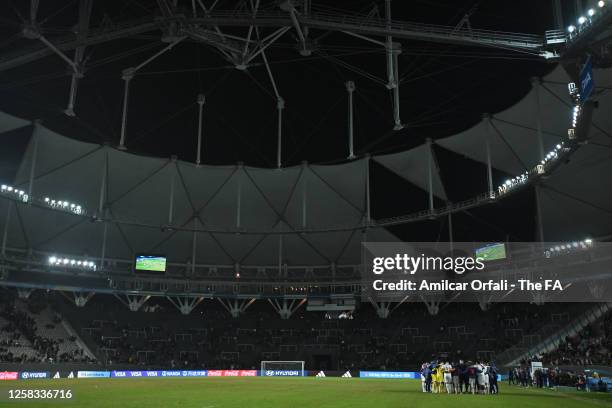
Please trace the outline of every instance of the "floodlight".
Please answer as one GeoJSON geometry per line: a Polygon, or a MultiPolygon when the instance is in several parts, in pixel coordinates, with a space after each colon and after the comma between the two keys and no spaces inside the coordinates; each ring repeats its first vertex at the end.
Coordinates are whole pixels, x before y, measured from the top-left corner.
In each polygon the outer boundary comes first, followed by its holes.
{"type": "Polygon", "coordinates": [[[574,25],[570,25],[567,29],[569,33],[571,33],[575,32],[576,28],[574,25]]]}
{"type": "Polygon", "coordinates": [[[599,1],[598,4],[599,7],[602,8],[605,6],[605,2],[602,0],[603,1],[599,1]]]}
{"type": "Polygon", "coordinates": [[[586,17],[582,16],[578,19],[578,23],[582,25],[583,24],[587,21],[586,17]]]}
{"type": "Polygon", "coordinates": [[[594,16],[595,12],[595,10],[591,8],[592,9],[589,9],[587,13],[590,17],[594,16]]]}
{"type": "Polygon", "coordinates": [[[49,263],[52,264],[56,263],[57,259],[55,256],[51,256],[49,259],[49,263]]]}

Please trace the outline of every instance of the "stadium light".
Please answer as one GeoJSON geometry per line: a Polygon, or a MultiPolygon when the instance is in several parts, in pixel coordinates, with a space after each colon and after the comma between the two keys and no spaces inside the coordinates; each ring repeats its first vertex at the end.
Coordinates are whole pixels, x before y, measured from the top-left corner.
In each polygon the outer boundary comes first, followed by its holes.
{"type": "Polygon", "coordinates": [[[570,25],[567,29],[568,32],[570,33],[574,33],[576,30],[576,26],[572,25],[570,25]]]}
{"type": "Polygon", "coordinates": [[[63,200],[58,200],[51,198],[47,196],[43,200],[45,204],[54,209],[58,209],[71,212],[77,215],[84,215],[83,207],[77,203],[73,203],[63,200]]]}
{"type": "MultiPolygon", "coordinates": [[[[531,169],[526,171],[518,176],[507,180],[502,184],[497,187],[497,195],[491,195],[492,199],[505,194],[517,187],[527,184],[530,180],[531,176],[537,177],[546,173],[546,167],[559,159],[560,153],[565,153],[571,149],[565,145],[565,141],[560,141],[552,150],[545,154],[538,164],[531,169]]],[[[568,90],[573,99],[575,103],[572,112],[572,128],[568,129],[568,140],[575,140],[575,130],[578,124],[581,112],[580,96],[575,83],[568,83],[568,90]]]]}
{"type": "Polygon", "coordinates": [[[605,5],[605,1],[602,0],[598,2],[598,7],[603,8],[605,5]]]}
{"type": "Polygon", "coordinates": [[[589,16],[589,17],[593,17],[595,14],[595,10],[591,8],[591,9],[588,10],[587,13],[589,16]]]}
{"type": "Polygon", "coordinates": [[[24,191],[7,184],[4,184],[0,185],[0,192],[12,197],[13,198],[23,202],[26,203],[28,202],[30,198],[28,194],[24,191]]]}
{"type": "Polygon", "coordinates": [[[580,18],[579,16],[578,22],[581,26],[583,24],[587,21],[586,17],[582,16],[580,18]]]}
{"type": "Polygon", "coordinates": [[[581,241],[575,241],[564,244],[558,245],[551,247],[544,252],[545,257],[549,258],[571,254],[590,249],[593,247],[593,241],[591,238],[587,238],[581,241]]]}
{"type": "Polygon", "coordinates": [[[93,261],[75,259],[69,258],[64,258],[53,255],[48,258],[48,264],[52,266],[57,266],[68,267],[78,269],[90,269],[95,271],[97,269],[97,265],[93,261]]]}

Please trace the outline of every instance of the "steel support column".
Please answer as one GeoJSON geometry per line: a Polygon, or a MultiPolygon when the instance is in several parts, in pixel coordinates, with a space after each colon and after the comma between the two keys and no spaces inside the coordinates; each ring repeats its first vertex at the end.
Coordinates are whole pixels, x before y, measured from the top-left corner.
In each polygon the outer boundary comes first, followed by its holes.
{"type": "Polygon", "coordinates": [[[103,222],[103,233],[102,244],[100,262],[100,268],[102,271],[105,267],[106,248],[107,244],[108,226],[108,222],[104,221],[103,222]]]}
{"type": "MultiPolygon", "coordinates": [[[[175,171],[171,171],[170,178],[169,200],[168,207],[168,225],[172,225],[173,223],[174,202],[175,190],[176,176],[175,171]]],[[[172,161],[175,167],[176,165],[176,159],[173,155],[172,161]]],[[[173,169],[176,170],[176,167],[173,169]]]]}
{"type": "Polygon", "coordinates": [[[38,134],[40,123],[36,120],[33,125],[32,138],[32,157],[31,161],[29,178],[28,187],[28,197],[32,197],[35,175],[37,158],[38,154],[38,141],[39,137],[38,134]]]}
{"type": "Polygon", "coordinates": [[[203,94],[199,94],[197,98],[198,108],[199,109],[198,122],[197,146],[196,163],[198,166],[201,164],[202,144],[203,120],[203,109],[205,102],[205,97],[203,94]]]}
{"type": "Polygon", "coordinates": [[[3,257],[6,256],[6,249],[8,238],[9,227],[11,219],[12,207],[14,204],[12,200],[8,200],[7,203],[7,211],[6,215],[4,228],[3,233],[2,245],[1,249],[1,253],[3,257]]]}
{"type": "Polygon", "coordinates": [[[532,84],[534,91],[536,110],[536,125],[538,141],[539,153],[539,158],[544,158],[545,154],[544,149],[544,143],[542,127],[541,103],[540,96],[541,81],[540,78],[532,78],[532,84]]]}
{"type": "Polygon", "coordinates": [[[302,184],[301,188],[302,192],[302,204],[301,208],[302,222],[302,228],[306,230],[307,224],[307,178],[305,177],[305,173],[308,168],[308,164],[305,160],[302,164],[302,184]]]}
{"type": "Polygon", "coordinates": [[[122,116],[121,131],[120,142],[118,148],[123,150],[125,149],[125,145],[127,126],[127,118],[129,102],[129,91],[130,81],[133,79],[134,75],[133,69],[127,69],[123,71],[122,79],[124,80],[124,88],[123,105],[122,116]]]}
{"type": "Polygon", "coordinates": [[[284,107],[285,109],[285,104],[283,98],[279,97],[277,101],[278,120],[277,133],[277,168],[282,168],[282,114],[284,107]]]}
{"type": "Polygon", "coordinates": [[[400,93],[399,71],[399,55],[401,52],[399,43],[394,44],[393,55],[393,67],[395,79],[395,86],[393,89],[393,94],[394,124],[394,130],[400,130],[404,127],[401,121],[400,106],[400,93]]]}
{"type": "Polygon", "coordinates": [[[544,242],[545,237],[544,233],[543,220],[543,215],[541,203],[541,187],[538,185],[536,185],[535,188],[536,207],[537,215],[537,225],[538,231],[537,229],[538,236],[537,238],[539,242],[544,242]]]}
{"type": "MultiPolygon", "coordinates": [[[[73,71],[71,77],[71,83],[68,103],[64,113],[69,116],[75,116],[74,107],[75,107],[79,81],[84,77],[83,61],[85,54],[85,45],[76,47],[73,60],[73,71]]],[[[78,41],[83,42],[86,40],[89,32],[90,21],[93,4],[93,0],[80,0],[79,11],[79,20],[77,26],[77,37],[78,41]]]]}
{"type": "Polygon", "coordinates": [[[241,227],[241,223],[242,201],[242,194],[243,164],[239,163],[237,167],[237,173],[238,177],[237,181],[236,202],[236,228],[239,230],[241,227]]]}
{"type": "Polygon", "coordinates": [[[122,74],[122,78],[125,82],[124,89],[123,112],[122,117],[121,136],[118,148],[123,150],[125,147],[127,128],[127,120],[129,100],[129,85],[134,76],[138,71],[151,62],[171,49],[180,42],[184,40],[187,37],[180,37],[147,59],[137,66],[123,70],[122,74]]]}
{"type": "Polygon", "coordinates": [[[108,171],[108,153],[106,146],[104,149],[104,164],[102,168],[102,175],[101,179],[99,196],[97,212],[97,217],[103,217],[104,215],[106,204],[107,177],[108,171]]]}
{"type": "Polygon", "coordinates": [[[454,233],[453,228],[452,213],[449,213],[448,216],[448,222],[449,238],[450,250],[452,254],[454,250],[454,233]]]}
{"type": "Polygon", "coordinates": [[[191,277],[195,276],[196,269],[197,255],[197,228],[198,230],[197,222],[198,218],[194,216],[193,224],[194,232],[193,230],[192,237],[192,244],[191,265],[191,277]]]}
{"type": "Polygon", "coordinates": [[[433,182],[433,172],[434,160],[433,156],[432,143],[433,143],[431,137],[426,139],[428,151],[428,186],[429,206],[429,210],[432,214],[434,210],[434,205],[433,182]]]}
{"type": "Polygon", "coordinates": [[[349,81],[345,83],[348,95],[348,139],[349,152],[348,159],[355,159],[354,150],[354,117],[353,94],[355,90],[355,85],[354,81],[349,81]]]}
{"type": "Polygon", "coordinates": [[[491,148],[490,143],[491,133],[491,118],[490,114],[484,114],[483,117],[483,121],[485,128],[485,143],[487,166],[487,181],[489,194],[490,198],[494,196],[493,184],[492,167],[491,148]]]}
{"type": "Polygon", "coordinates": [[[369,226],[371,222],[371,211],[370,188],[370,155],[366,154],[365,160],[366,164],[365,185],[365,202],[366,212],[365,216],[366,226],[369,226]]]}

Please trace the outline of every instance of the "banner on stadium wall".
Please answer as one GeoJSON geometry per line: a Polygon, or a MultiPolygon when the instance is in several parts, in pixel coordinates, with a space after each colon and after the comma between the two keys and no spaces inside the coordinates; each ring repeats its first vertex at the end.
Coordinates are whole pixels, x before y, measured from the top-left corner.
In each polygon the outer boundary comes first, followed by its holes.
{"type": "Polygon", "coordinates": [[[247,377],[258,376],[258,370],[208,370],[208,376],[211,377],[247,377]]]}
{"type": "Polygon", "coordinates": [[[56,371],[51,374],[50,372],[50,376],[47,378],[55,379],[66,378],[71,379],[76,377],[74,373],[74,371],[56,371]]]}
{"type": "Polygon", "coordinates": [[[162,377],[207,377],[207,370],[163,370],[164,371],[156,370],[145,370],[143,371],[111,371],[111,378],[139,378],[162,377]]]}
{"type": "Polygon", "coordinates": [[[580,73],[580,81],[581,97],[583,101],[587,101],[590,97],[595,87],[593,79],[593,69],[591,56],[589,56],[586,61],[580,73]]]}
{"type": "Polygon", "coordinates": [[[359,371],[359,378],[376,378],[399,379],[420,379],[420,373],[416,372],[398,372],[376,371],[359,371]]]}
{"type": "MultiPolygon", "coordinates": [[[[302,371],[300,370],[265,370],[261,371],[261,376],[276,377],[298,377],[302,376],[302,371]]],[[[307,375],[306,371],[303,375],[307,375]]]]}
{"type": "Polygon", "coordinates": [[[182,371],[181,372],[181,376],[184,377],[205,377],[208,375],[206,370],[184,370],[182,371]]]}
{"type": "Polygon", "coordinates": [[[17,372],[10,372],[4,371],[6,372],[0,372],[0,380],[17,380],[18,378],[19,373],[17,372]]]}
{"type": "Polygon", "coordinates": [[[181,377],[182,375],[182,371],[178,370],[162,370],[164,371],[160,371],[160,376],[163,377],[181,377]]]}
{"type": "Polygon", "coordinates": [[[359,377],[359,371],[344,370],[311,370],[305,375],[313,377],[339,377],[346,378],[359,377]]]}
{"type": "Polygon", "coordinates": [[[19,378],[24,380],[31,379],[46,379],[51,378],[49,372],[32,372],[26,371],[24,372],[20,372],[19,378]]]}
{"type": "Polygon", "coordinates": [[[78,371],[77,374],[77,378],[110,378],[112,372],[108,371],[78,371]]]}

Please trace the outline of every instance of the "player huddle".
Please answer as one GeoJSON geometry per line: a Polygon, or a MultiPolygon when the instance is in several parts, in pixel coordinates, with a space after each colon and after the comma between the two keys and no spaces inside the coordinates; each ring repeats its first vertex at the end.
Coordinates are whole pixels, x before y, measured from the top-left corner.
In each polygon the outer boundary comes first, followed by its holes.
{"type": "Polygon", "coordinates": [[[490,364],[483,362],[479,362],[473,363],[460,360],[458,364],[451,364],[448,362],[440,362],[436,361],[422,364],[421,370],[422,392],[455,394],[468,393],[477,394],[498,394],[497,369],[494,363],[490,364]]]}

